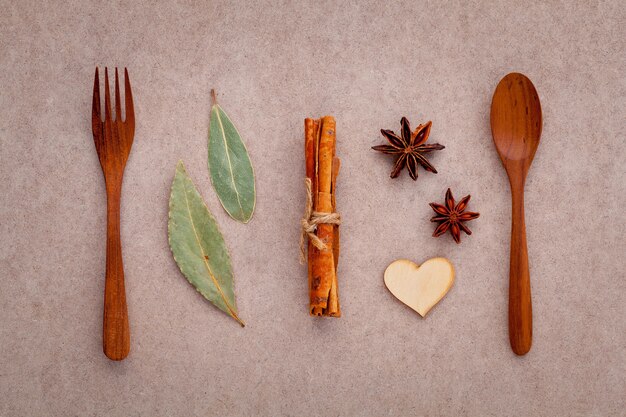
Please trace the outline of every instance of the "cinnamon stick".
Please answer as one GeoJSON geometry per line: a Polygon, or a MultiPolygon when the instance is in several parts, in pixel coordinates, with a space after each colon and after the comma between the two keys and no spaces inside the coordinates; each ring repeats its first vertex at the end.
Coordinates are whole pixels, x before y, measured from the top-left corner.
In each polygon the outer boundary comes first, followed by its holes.
{"type": "MultiPolygon", "coordinates": [[[[316,184],[317,150],[319,127],[319,120],[315,120],[308,118],[305,121],[305,151],[306,173],[307,178],[311,181],[311,186],[314,204],[315,207],[316,191],[316,184]]],[[[314,247],[311,241],[309,239],[307,246],[308,283],[308,288],[311,288],[313,272],[314,247]]]]}
{"type": "MultiPolygon", "coordinates": [[[[328,315],[338,317],[340,317],[341,313],[339,301],[337,278],[337,269],[340,249],[339,230],[339,225],[333,225],[333,254],[335,270],[329,296],[328,307],[328,315]]],[[[340,160],[335,156],[333,159],[333,165],[331,183],[332,193],[332,204],[333,212],[336,212],[336,182],[340,167],[340,160]]]]}
{"type": "MultiPolygon", "coordinates": [[[[321,213],[334,213],[336,209],[336,201],[334,194],[339,167],[339,159],[335,157],[336,139],[335,129],[336,125],[334,118],[330,116],[326,116],[319,120],[305,119],[305,147],[306,175],[311,180],[313,197],[313,211],[321,213]]],[[[326,247],[321,250],[308,243],[308,267],[310,302],[310,314],[317,316],[332,316],[337,317],[341,315],[337,287],[337,259],[339,254],[338,245],[338,225],[322,223],[317,225],[316,235],[326,247]]]]}

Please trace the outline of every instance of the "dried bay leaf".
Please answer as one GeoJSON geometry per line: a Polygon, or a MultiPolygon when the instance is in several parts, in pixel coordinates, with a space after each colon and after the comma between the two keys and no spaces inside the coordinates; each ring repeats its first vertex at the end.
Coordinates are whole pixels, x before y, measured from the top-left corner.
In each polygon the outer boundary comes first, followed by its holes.
{"type": "Polygon", "coordinates": [[[186,279],[209,301],[244,326],[242,320],[238,317],[235,299],[232,268],[229,254],[222,235],[214,218],[208,209],[185,169],[183,162],[179,160],[172,186],[169,207],[168,234],[169,238],[169,244],[175,260],[186,279]]]}
{"type": "Polygon", "coordinates": [[[254,212],[256,197],[254,171],[246,148],[236,128],[228,116],[215,100],[215,94],[212,89],[214,103],[211,110],[208,145],[208,163],[212,184],[224,209],[232,218],[244,223],[249,222],[254,212]]]}

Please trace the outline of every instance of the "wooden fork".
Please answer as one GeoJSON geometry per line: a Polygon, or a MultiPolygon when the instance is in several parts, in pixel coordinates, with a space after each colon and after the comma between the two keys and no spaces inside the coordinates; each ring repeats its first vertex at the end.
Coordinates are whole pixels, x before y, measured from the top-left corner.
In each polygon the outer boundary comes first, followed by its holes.
{"type": "Polygon", "coordinates": [[[130,347],[130,338],[120,236],[120,204],[123,173],[134,138],[135,121],[132,94],[127,70],[125,68],[125,121],[122,121],[118,72],[115,68],[115,119],[112,118],[110,93],[107,67],[105,70],[105,121],[101,120],[98,67],[96,68],[93,94],[92,117],[92,128],[95,145],[104,175],[107,197],[107,228],[106,269],[103,329],[103,349],[106,356],[112,360],[122,360],[128,355],[130,347]]]}

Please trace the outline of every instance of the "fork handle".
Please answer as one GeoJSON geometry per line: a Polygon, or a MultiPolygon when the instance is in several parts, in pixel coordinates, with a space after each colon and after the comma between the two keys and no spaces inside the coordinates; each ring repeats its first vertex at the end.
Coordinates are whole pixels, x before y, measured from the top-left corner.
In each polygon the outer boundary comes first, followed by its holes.
{"type": "Polygon", "coordinates": [[[511,186],[512,196],[512,232],[511,237],[510,260],[509,305],[509,336],[512,349],[517,355],[524,355],[530,350],[532,342],[532,310],[530,280],[524,212],[524,187],[523,183],[511,186]]]}
{"type": "Polygon", "coordinates": [[[106,258],[106,269],[103,324],[103,349],[106,356],[112,360],[118,361],[123,359],[129,354],[130,343],[129,325],[125,290],[120,231],[120,215],[121,181],[118,186],[107,187],[107,235],[106,258]]]}

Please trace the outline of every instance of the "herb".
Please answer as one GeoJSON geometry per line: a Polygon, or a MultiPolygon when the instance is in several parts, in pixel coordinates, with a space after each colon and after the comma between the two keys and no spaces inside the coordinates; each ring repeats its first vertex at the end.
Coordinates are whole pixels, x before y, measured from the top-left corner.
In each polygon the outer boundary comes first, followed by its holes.
{"type": "Polygon", "coordinates": [[[479,213],[466,211],[465,210],[471,197],[469,194],[456,204],[450,189],[448,187],[445,197],[445,206],[435,203],[430,203],[430,205],[437,214],[437,216],[431,218],[431,222],[440,222],[433,234],[433,237],[437,237],[449,230],[457,244],[460,243],[460,230],[463,230],[468,236],[472,233],[463,222],[473,220],[479,217],[479,213]]]}
{"type": "Polygon", "coordinates": [[[206,299],[244,326],[242,320],[238,317],[234,291],[233,276],[230,258],[222,235],[214,218],[209,211],[186,171],[181,160],[177,166],[172,186],[169,204],[169,218],[168,225],[169,243],[175,260],[184,276],[206,299]]]}
{"type": "Polygon", "coordinates": [[[436,174],[437,170],[432,166],[426,158],[424,154],[437,150],[441,150],[446,147],[437,143],[426,145],[425,143],[428,139],[432,124],[430,121],[423,125],[421,123],[412,134],[409,123],[406,117],[401,118],[401,136],[396,135],[393,131],[381,129],[381,133],[388,141],[390,145],[383,145],[373,146],[372,149],[385,153],[398,156],[391,173],[391,178],[396,178],[404,167],[407,167],[410,177],[415,181],[418,176],[418,165],[422,165],[426,170],[436,174]]]}
{"type": "Polygon", "coordinates": [[[255,180],[252,165],[246,148],[235,126],[225,112],[217,103],[214,90],[211,90],[214,103],[211,110],[208,145],[208,163],[212,184],[223,207],[232,218],[244,223],[250,222],[255,206],[255,180]]]}

